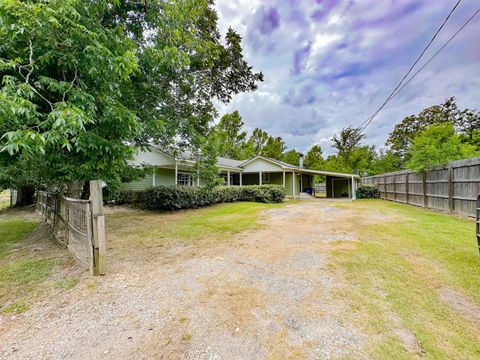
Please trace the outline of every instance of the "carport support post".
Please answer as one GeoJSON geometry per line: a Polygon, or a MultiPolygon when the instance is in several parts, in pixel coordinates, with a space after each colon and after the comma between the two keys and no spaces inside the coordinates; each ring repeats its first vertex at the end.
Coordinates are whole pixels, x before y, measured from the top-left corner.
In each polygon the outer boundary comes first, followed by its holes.
{"type": "Polygon", "coordinates": [[[106,249],[105,224],[103,210],[103,202],[102,185],[100,180],[93,180],[89,182],[91,207],[93,228],[93,241],[94,263],[93,275],[106,275],[106,249]]]}
{"type": "Polygon", "coordinates": [[[175,162],[175,185],[179,184],[178,183],[178,165],[176,161],[175,162]]]}
{"type": "Polygon", "coordinates": [[[292,193],[294,200],[296,196],[295,191],[295,184],[296,180],[295,176],[295,172],[293,170],[292,175],[292,193]]]}
{"type": "Polygon", "coordinates": [[[352,182],[352,200],[356,200],[356,181],[354,177],[352,176],[351,180],[352,182]]]}
{"type": "Polygon", "coordinates": [[[285,170],[283,170],[283,186],[285,189],[286,185],[286,177],[285,170]]]}

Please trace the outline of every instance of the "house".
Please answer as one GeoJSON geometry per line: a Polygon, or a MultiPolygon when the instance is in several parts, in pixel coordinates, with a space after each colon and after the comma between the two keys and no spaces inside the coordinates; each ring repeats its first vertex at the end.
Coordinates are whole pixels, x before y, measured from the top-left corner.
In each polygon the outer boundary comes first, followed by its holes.
{"type": "MultiPolygon", "coordinates": [[[[216,160],[220,175],[225,179],[225,186],[232,186],[272,184],[282,185],[286,190],[287,196],[295,198],[299,197],[301,193],[305,193],[314,187],[314,176],[318,175],[326,177],[326,195],[331,198],[348,197],[355,199],[355,192],[359,176],[354,174],[348,174],[314,170],[292,165],[278,160],[259,155],[247,160],[237,160],[220,157],[216,160]]],[[[161,185],[173,185],[202,186],[203,182],[196,169],[196,160],[191,152],[185,152],[175,157],[159,149],[152,147],[147,151],[139,151],[131,164],[136,166],[147,165],[153,167],[152,173],[142,179],[122,184],[121,189],[137,191],[161,185]]]]}

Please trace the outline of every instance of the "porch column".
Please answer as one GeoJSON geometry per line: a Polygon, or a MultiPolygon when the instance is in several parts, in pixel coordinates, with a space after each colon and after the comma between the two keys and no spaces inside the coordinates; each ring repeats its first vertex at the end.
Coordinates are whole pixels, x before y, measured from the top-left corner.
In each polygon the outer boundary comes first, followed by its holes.
{"type": "Polygon", "coordinates": [[[175,163],[175,185],[179,184],[178,183],[178,165],[176,161],[175,163]]]}
{"type": "Polygon", "coordinates": [[[286,185],[286,180],[285,169],[283,172],[283,186],[285,189],[286,185]]]}
{"type": "Polygon", "coordinates": [[[262,185],[262,172],[259,172],[259,185],[262,185]]]}
{"type": "Polygon", "coordinates": [[[197,187],[201,186],[200,185],[200,179],[199,170],[197,170],[197,187]]]}
{"type": "Polygon", "coordinates": [[[296,180],[295,176],[295,172],[293,170],[292,175],[292,193],[294,200],[296,196],[295,191],[295,184],[296,180]]]}
{"type": "Polygon", "coordinates": [[[303,192],[303,173],[300,173],[300,192],[303,192]]]}
{"type": "Polygon", "coordinates": [[[155,187],[156,185],[155,174],[156,172],[154,167],[153,171],[152,182],[152,186],[155,187]]]}
{"type": "Polygon", "coordinates": [[[351,180],[352,182],[352,200],[356,200],[356,181],[354,177],[352,176],[351,180]]]}
{"type": "Polygon", "coordinates": [[[239,183],[241,187],[242,185],[242,175],[243,175],[240,171],[239,176],[239,183]]]}
{"type": "Polygon", "coordinates": [[[230,186],[230,172],[231,171],[227,170],[227,186],[230,186]]]}

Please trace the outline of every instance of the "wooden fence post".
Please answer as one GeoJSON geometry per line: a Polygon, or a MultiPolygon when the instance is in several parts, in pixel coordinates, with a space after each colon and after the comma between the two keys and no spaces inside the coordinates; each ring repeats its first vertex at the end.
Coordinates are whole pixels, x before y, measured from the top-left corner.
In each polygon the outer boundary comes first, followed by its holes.
{"type": "Polygon", "coordinates": [[[387,197],[387,191],[386,180],[386,176],[382,177],[384,178],[384,198],[385,200],[389,199],[387,197]]]}
{"type": "Polygon", "coordinates": [[[406,204],[409,204],[409,174],[408,170],[405,174],[405,200],[406,204]]]}
{"type": "Polygon", "coordinates": [[[451,163],[448,168],[448,196],[449,212],[452,213],[454,212],[454,198],[453,200],[454,193],[453,174],[453,166],[451,163]]]}
{"type": "Polygon", "coordinates": [[[427,192],[427,183],[426,181],[427,177],[427,173],[425,172],[423,172],[423,177],[422,181],[423,189],[423,207],[427,208],[428,203],[427,192]]]}
{"type": "Polygon", "coordinates": [[[396,176],[398,175],[394,174],[393,177],[393,200],[395,203],[397,199],[396,188],[396,176]]]}
{"type": "Polygon", "coordinates": [[[94,275],[105,275],[106,271],[106,249],[105,224],[103,210],[103,202],[102,185],[100,180],[93,180],[89,182],[90,188],[90,196],[92,213],[93,233],[94,266],[94,275]]]}
{"type": "Polygon", "coordinates": [[[476,233],[478,248],[480,254],[480,194],[477,198],[476,205],[476,233]]]}

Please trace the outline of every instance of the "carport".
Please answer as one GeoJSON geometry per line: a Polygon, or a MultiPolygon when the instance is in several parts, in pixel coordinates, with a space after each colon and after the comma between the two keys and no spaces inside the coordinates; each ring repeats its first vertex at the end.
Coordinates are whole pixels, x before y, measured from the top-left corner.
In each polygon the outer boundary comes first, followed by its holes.
{"type": "MultiPolygon", "coordinates": [[[[296,171],[300,174],[301,179],[304,178],[304,174],[309,177],[318,176],[324,176],[326,185],[326,198],[347,198],[356,199],[356,195],[357,183],[360,179],[359,175],[353,174],[340,173],[305,169],[300,169],[296,171]]],[[[303,192],[307,189],[303,185],[305,181],[300,181],[300,191],[303,192]]]]}

